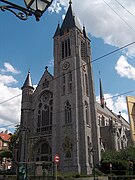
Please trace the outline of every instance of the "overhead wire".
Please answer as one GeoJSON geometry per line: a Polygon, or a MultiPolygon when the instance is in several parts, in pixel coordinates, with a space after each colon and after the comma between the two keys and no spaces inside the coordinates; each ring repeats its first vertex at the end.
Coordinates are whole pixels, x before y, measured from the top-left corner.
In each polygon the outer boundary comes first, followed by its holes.
{"type": "Polygon", "coordinates": [[[20,94],[19,94],[15,96],[1,102],[0,101],[0,105],[7,102],[20,96],[22,95],[20,94]]]}
{"type": "MultiPolygon", "coordinates": [[[[116,95],[108,97],[109,98],[104,98],[104,100],[107,100],[112,99],[123,95],[133,92],[131,93],[135,92],[135,90],[130,91],[126,92],[119,94],[121,95],[116,95]]],[[[85,103],[83,103],[79,105],[73,107],[72,105],[71,110],[75,109],[79,109],[78,110],[83,107],[86,107],[86,105],[85,103]]],[[[53,115],[58,114],[65,113],[65,109],[63,109],[63,110],[55,112],[52,112],[53,115]]],[[[89,106],[91,106],[93,104],[94,104],[98,103],[99,104],[97,101],[94,101],[87,104],[89,106]]],[[[38,121],[35,120],[34,118],[34,122],[36,122],[38,121]]],[[[31,137],[31,139],[36,137],[34,136],[35,137],[31,137]]],[[[36,125],[35,128],[38,128],[36,125]]],[[[116,114],[117,115],[115,111],[114,114],[116,114]]],[[[39,135],[37,136],[41,136],[43,135],[39,135]]],[[[34,124],[33,122],[33,127],[34,125],[34,124]]]]}
{"type": "Polygon", "coordinates": [[[125,10],[131,15],[134,17],[135,17],[135,15],[132,13],[124,6],[117,0],[113,0],[115,1],[125,10]]]}
{"type": "MultiPolygon", "coordinates": [[[[95,59],[90,62],[91,63],[98,61],[101,59],[102,59],[114,53],[116,53],[116,52],[121,50],[134,44],[135,44],[135,42],[132,42],[119,48],[115,50],[101,56],[95,59]]],[[[107,2],[103,0],[118,16],[122,19],[122,22],[123,20],[125,24],[126,23],[130,29],[132,29],[135,33],[135,29],[134,29],[129,25],[131,24],[129,24],[115,11],[107,2]]],[[[135,92],[135,90],[130,91],[126,92],[125,92],[118,95],[115,95],[104,99],[106,100],[114,98],[127,94],[134,92],[135,92]]],[[[6,100],[1,102],[0,103],[1,104],[5,103],[18,97],[22,95],[20,94],[17,95],[6,100]]],[[[123,5],[116,0],[115,1],[120,5],[128,12],[133,16],[135,17],[135,16],[128,11],[123,5]]],[[[14,125],[15,123],[13,124],[7,125],[0,127],[1,128],[8,127],[14,125]]],[[[54,82],[54,80],[59,78],[63,76],[61,74],[60,76],[53,78],[52,82],[53,80],[54,82]]],[[[76,68],[72,70],[71,71],[71,72],[76,70],[82,67],[83,66],[80,66],[76,68]]],[[[64,111],[59,111],[61,112],[57,112],[55,113],[60,113],[64,111]]],[[[75,107],[71,109],[77,108],[79,107],[75,107]]],[[[90,63],[86,63],[86,65],[88,64],[90,63]]],[[[84,105],[79,106],[81,107],[84,105]]],[[[92,102],[95,103],[97,102],[92,102]]]]}
{"type": "Polygon", "coordinates": [[[102,1],[116,14],[130,29],[135,32],[135,26],[134,29],[132,27],[129,23],[125,21],[125,19],[118,14],[105,0],[102,1]]]}
{"type": "MultiPolygon", "coordinates": [[[[134,44],[135,44],[135,42],[131,42],[131,43],[125,45],[119,48],[118,48],[115,50],[101,56],[95,59],[90,62],[86,63],[86,65],[90,63],[92,63],[100,60],[101,59],[102,59],[116,52],[121,50],[134,44]]],[[[112,8],[107,2],[103,0],[116,14],[127,24],[130,28],[131,29],[135,32],[135,30],[121,17],[120,16],[116,11],[113,10],[115,9],[112,9],[112,8]]],[[[1,104],[5,103],[15,98],[16,98],[22,94],[19,94],[11,98],[1,102],[0,103],[1,104]]],[[[106,98],[106,100],[112,98],[117,97],[123,95],[123,94],[122,92],[122,94],[115,96],[109,97],[111,98],[106,98]]],[[[53,81],[63,76],[64,75],[59,75],[61,76],[58,76],[52,79],[52,81],[53,81]]],[[[82,65],[70,71],[71,72],[81,68],[82,66],[82,65]]],[[[124,93],[125,94],[129,93],[129,92],[125,92],[127,93],[124,93]]],[[[135,90],[131,91],[130,92],[134,92],[134,91],[135,90]]],[[[70,73],[68,72],[69,73],[64,73],[66,74],[70,73]]],[[[116,1],[118,0],[114,0],[116,1]]]]}
{"type": "MultiPolygon", "coordinates": [[[[135,41],[132,42],[123,46],[112,51],[97,58],[96,58],[93,60],[85,64],[86,65],[91,64],[89,63],[93,63],[102,59],[112,54],[117,52],[130,46],[134,44],[135,44],[135,41]]],[[[19,96],[21,96],[21,94],[19,94],[15,96],[1,102],[0,101],[0,105],[9,101],[19,96]]],[[[51,80],[50,81],[50,82],[55,80],[63,76],[64,75],[60,75],[60,76],[55,77],[51,80]]],[[[71,70],[70,72],[74,71],[83,67],[83,65],[80,66],[76,68],[71,70]]],[[[69,73],[68,71],[66,74],[65,72],[65,75],[69,73]]]]}

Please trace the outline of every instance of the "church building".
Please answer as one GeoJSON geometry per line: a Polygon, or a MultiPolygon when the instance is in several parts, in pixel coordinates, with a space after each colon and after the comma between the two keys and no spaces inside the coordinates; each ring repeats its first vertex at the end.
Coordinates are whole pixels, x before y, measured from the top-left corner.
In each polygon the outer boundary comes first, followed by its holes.
{"type": "Polygon", "coordinates": [[[129,129],[129,125],[119,114],[119,117],[107,108],[103,100],[101,104],[96,102],[93,84],[93,76],[91,62],[91,48],[90,41],[84,27],[82,29],[72,10],[71,0],[64,20],[61,27],[59,23],[54,36],[54,75],[50,74],[47,67],[46,68],[36,88],[33,87],[29,71],[22,89],[21,119],[20,130],[20,137],[19,141],[20,145],[19,154],[19,162],[34,162],[38,164],[38,162],[53,162],[56,154],[60,157],[60,161],[58,164],[58,170],[61,172],[72,172],[78,174],[91,174],[92,172],[93,164],[99,164],[101,157],[101,153],[107,149],[119,149],[124,148],[129,143],[125,131],[129,129]],[[111,144],[108,143],[108,136],[112,136],[109,140],[111,144]],[[123,139],[120,141],[121,135],[123,139]],[[119,118],[119,124],[117,121],[119,118]],[[123,122],[125,123],[123,128],[123,122]],[[118,138],[119,140],[119,146],[118,143],[118,138]]]}

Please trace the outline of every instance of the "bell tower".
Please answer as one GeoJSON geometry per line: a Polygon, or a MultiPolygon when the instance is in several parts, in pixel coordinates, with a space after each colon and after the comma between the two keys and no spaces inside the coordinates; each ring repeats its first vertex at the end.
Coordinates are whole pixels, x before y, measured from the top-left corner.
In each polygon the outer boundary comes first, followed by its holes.
{"type": "Polygon", "coordinates": [[[83,30],[79,23],[72,10],[72,3],[70,0],[68,10],[62,25],[58,24],[58,26],[54,35],[54,93],[53,126],[53,135],[52,140],[53,148],[52,152],[53,156],[57,153],[60,157],[60,163],[58,169],[64,171],[71,172],[71,171],[82,174],[91,174],[93,165],[93,162],[98,163],[100,159],[99,146],[99,138],[97,124],[97,119],[95,107],[95,99],[93,83],[93,77],[91,63],[91,56],[90,41],[83,26],[83,30]],[[94,152],[92,151],[94,148],[94,152]]]}

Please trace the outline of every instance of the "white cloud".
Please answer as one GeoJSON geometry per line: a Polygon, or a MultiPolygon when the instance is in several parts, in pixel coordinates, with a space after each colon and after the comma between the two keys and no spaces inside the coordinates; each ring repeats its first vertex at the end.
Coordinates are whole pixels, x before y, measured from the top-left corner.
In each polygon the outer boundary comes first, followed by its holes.
{"type": "Polygon", "coordinates": [[[61,10],[62,9],[61,6],[60,2],[56,0],[54,0],[52,4],[48,9],[51,13],[55,13],[53,12],[59,13],[61,10]]]}
{"type": "MultiPolygon", "coordinates": [[[[130,14],[131,13],[134,14],[135,1],[133,0],[127,0],[119,1],[130,13],[129,13],[121,6],[115,1],[107,0],[96,0],[92,1],[88,0],[83,1],[81,0],[74,0],[72,4],[73,4],[73,9],[77,17],[81,20],[81,24],[85,24],[88,33],[91,33],[91,35],[99,38],[99,37],[103,39],[105,43],[118,47],[120,47],[134,41],[135,37],[135,16],[130,14]]],[[[58,12],[62,9],[60,9],[60,5],[65,7],[65,10],[68,6],[68,2],[70,1],[64,0],[55,0],[52,7],[52,12],[58,12]]],[[[135,45],[133,45],[128,48],[128,52],[124,52],[129,56],[135,56],[135,45]]]]}
{"type": "Polygon", "coordinates": [[[0,131],[2,131],[5,129],[13,128],[14,130],[15,125],[19,123],[20,118],[21,100],[21,90],[18,88],[13,88],[12,85],[17,83],[18,81],[11,75],[8,73],[18,74],[19,72],[9,63],[4,63],[5,69],[1,69],[0,73],[1,71],[1,73],[5,72],[3,73],[5,74],[0,74],[0,131]],[[10,125],[11,125],[12,123],[12,126],[7,126],[10,125]],[[8,75],[6,74],[7,72],[8,74],[8,75]]]}
{"type": "MultiPolygon", "coordinates": [[[[13,88],[5,86],[3,83],[0,83],[0,130],[3,130],[3,128],[1,127],[12,124],[18,124],[20,119],[21,97],[22,96],[19,96],[21,93],[21,90],[18,88],[13,88]],[[9,100],[9,99],[11,99],[12,97],[13,99],[11,100],[9,100]],[[18,94],[18,97],[16,97],[14,96],[17,96],[18,94]],[[14,98],[13,97],[15,97],[16,98],[14,98]]],[[[14,127],[16,125],[13,125],[13,126],[14,127]]],[[[6,130],[6,127],[5,128],[6,130]]],[[[7,128],[8,130],[8,127],[7,128]]]]}
{"type": "Polygon", "coordinates": [[[0,83],[2,83],[6,85],[10,85],[18,82],[13,76],[9,75],[1,75],[0,73],[0,83]]]}
{"type": "Polygon", "coordinates": [[[50,67],[54,67],[54,60],[52,60],[54,59],[50,60],[47,66],[50,67]]]}
{"type": "Polygon", "coordinates": [[[13,67],[10,63],[6,62],[4,64],[5,69],[1,69],[1,72],[5,72],[3,73],[9,72],[15,74],[19,74],[21,72],[19,71],[13,67]]]}
{"type": "Polygon", "coordinates": [[[127,57],[121,56],[118,60],[116,65],[115,68],[118,74],[122,77],[126,77],[126,78],[135,80],[135,67],[134,67],[128,63],[128,62],[126,58],[127,57]]]}
{"type": "MultiPolygon", "coordinates": [[[[107,105],[108,108],[114,112],[114,113],[119,114],[120,111],[123,118],[124,117],[128,122],[128,116],[127,109],[126,98],[123,96],[118,96],[118,94],[112,95],[114,94],[104,94],[105,101],[107,105]],[[114,97],[116,98],[113,98],[114,97]]],[[[99,96],[96,97],[96,98],[99,103],[99,96]]]]}

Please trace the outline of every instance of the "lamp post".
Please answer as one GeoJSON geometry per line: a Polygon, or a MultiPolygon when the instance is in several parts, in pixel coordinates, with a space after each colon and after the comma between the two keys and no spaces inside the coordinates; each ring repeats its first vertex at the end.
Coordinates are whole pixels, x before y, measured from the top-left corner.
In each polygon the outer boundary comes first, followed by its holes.
{"type": "Polygon", "coordinates": [[[13,3],[6,0],[0,0],[0,2],[1,2],[5,3],[1,6],[0,5],[0,10],[4,11],[7,10],[14,14],[17,17],[22,20],[27,20],[29,16],[30,16],[34,15],[37,21],[39,21],[41,16],[42,16],[42,15],[47,9],[51,4],[53,0],[24,0],[24,2],[26,6],[26,8],[19,5],[13,3]]]}

